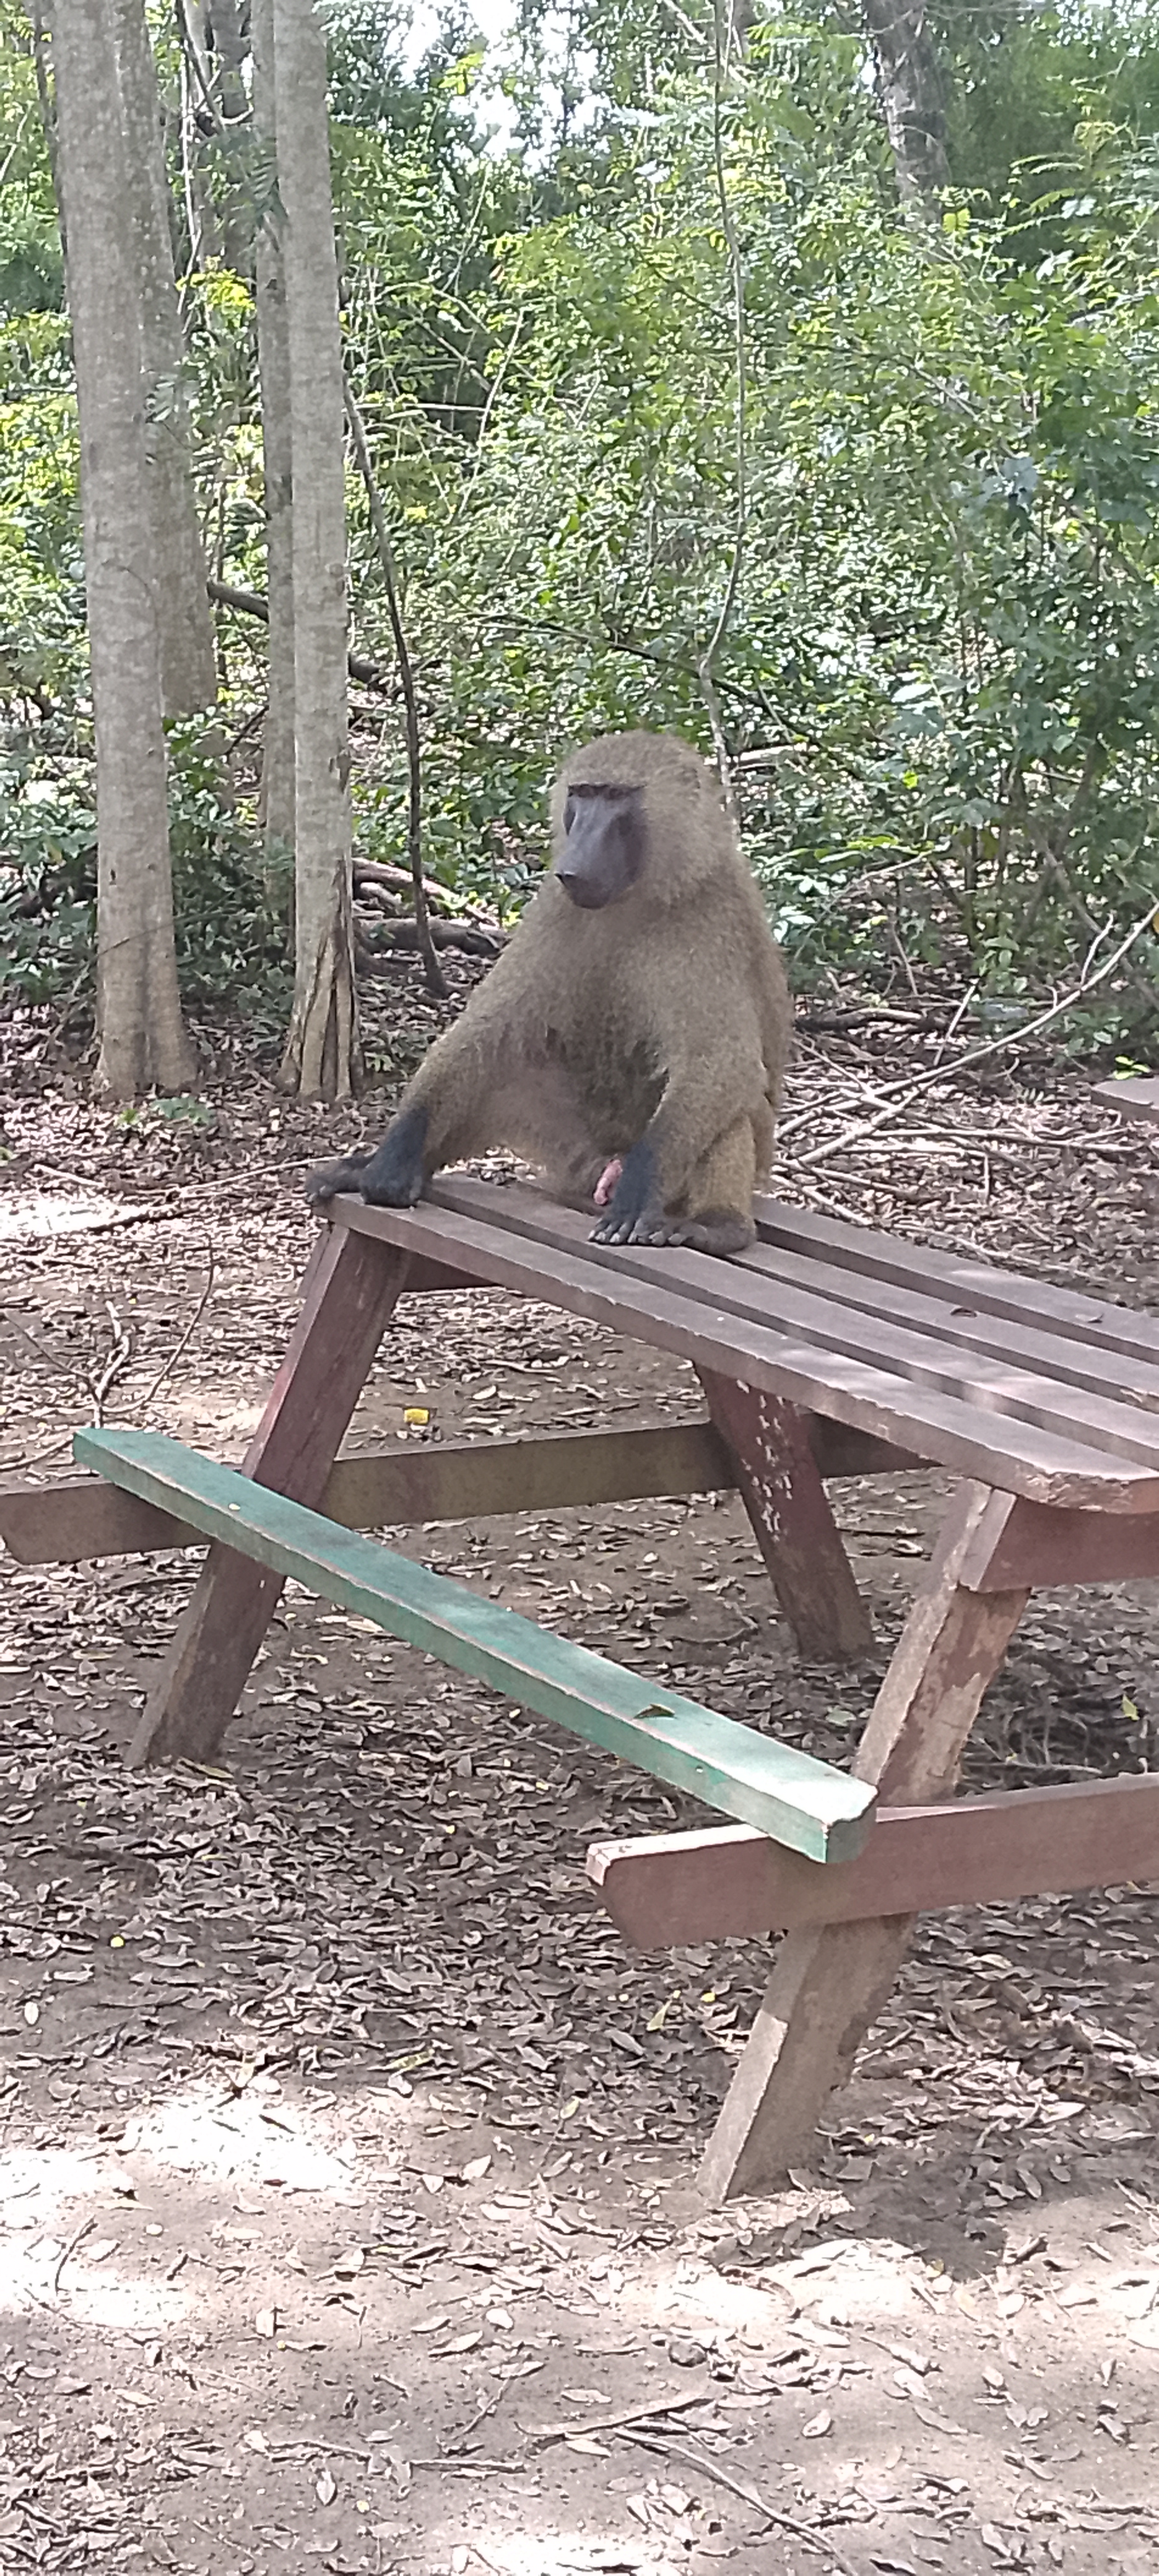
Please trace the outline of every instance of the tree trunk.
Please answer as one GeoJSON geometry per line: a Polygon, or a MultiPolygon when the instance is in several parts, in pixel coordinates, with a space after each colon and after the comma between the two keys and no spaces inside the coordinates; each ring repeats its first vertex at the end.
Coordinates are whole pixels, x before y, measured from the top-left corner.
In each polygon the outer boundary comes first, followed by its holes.
{"type": "Polygon", "coordinates": [[[268,885],[274,894],[293,850],[295,825],[293,544],[290,373],[280,215],[276,194],[276,118],[273,51],[273,0],[255,0],[252,13],[253,101],[259,216],[255,253],[256,312],[262,419],[268,615],[267,702],[263,742],[262,807],[268,885]]]}
{"type": "Polygon", "coordinates": [[[950,186],[950,175],[946,147],[946,113],[940,68],[926,17],[925,0],[865,0],[865,21],[877,59],[886,125],[894,158],[900,197],[912,206],[928,205],[937,192],[950,186]]]}
{"type": "Polygon", "coordinates": [[[97,766],[98,850],[98,1083],[121,1099],[153,1086],[181,1089],[191,1077],[194,1062],[182,1025],[175,965],[159,642],[149,513],[140,506],[148,471],[139,286],[115,57],[115,22],[111,0],[67,0],[55,13],[54,46],[58,139],[68,234],[68,286],[79,411],[81,496],[97,766]]]}
{"type": "Polygon", "coordinates": [[[330,1099],[349,1097],[357,1070],[357,1043],[352,944],[351,828],[347,712],[347,620],[345,558],[344,413],[337,269],[329,168],[325,39],[312,0],[273,0],[274,58],[279,191],[282,209],[291,398],[295,729],[295,994],[280,1078],[285,1088],[330,1099]]]}
{"type": "Polygon", "coordinates": [[[112,0],[129,192],[127,215],[131,224],[139,285],[145,389],[148,493],[162,665],[163,706],[166,716],[190,715],[212,705],[217,695],[215,643],[193,481],[189,419],[182,374],[185,353],[176,290],[159,92],[142,0],[112,0]]]}

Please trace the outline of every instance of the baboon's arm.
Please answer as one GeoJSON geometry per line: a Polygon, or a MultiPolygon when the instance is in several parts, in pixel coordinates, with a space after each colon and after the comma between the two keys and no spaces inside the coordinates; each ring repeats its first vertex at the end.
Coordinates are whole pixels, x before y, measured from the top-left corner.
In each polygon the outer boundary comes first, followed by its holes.
{"type": "MultiPolygon", "coordinates": [[[[642,1137],[626,1154],[609,1208],[595,1231],[595,1240],[609,1242],[663,1242],[672,1234],[664,1213],[686,1196],[696,1171],[718,1141],[743,1117],[756,1123],[767,1115],[765,1068],[755,1039],[749,1032],[709,1027],[701,1023],[685,1029],[660,1102],[642,1137]]],[[[742,1212],[751,1222],[751,1205],[742,1212]]]]}
{"type": "Polygon", "coordinates": [[[497,1005],[491,990],[506,959],[501,958],[462,1016],[435,1043],[408,1084],[380,1144],[371,1151],[355,1153],[310,1175],[306,1185],[311,1202],[322,1205],[343,1191],[357,1193],[370,1204],[396,1206],[414,1205],[431,1175],[445,1164],[487,1151],[504,1140],[495,1123],[495,1108],[502,1089],[504,1011],[501,994],[497,1005]]]}

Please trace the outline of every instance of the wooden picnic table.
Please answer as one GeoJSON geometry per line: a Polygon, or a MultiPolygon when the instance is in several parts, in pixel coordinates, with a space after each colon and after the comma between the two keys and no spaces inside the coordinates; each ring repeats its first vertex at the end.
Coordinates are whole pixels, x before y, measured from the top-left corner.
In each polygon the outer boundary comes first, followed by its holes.
{"type": "Polygon", "coordinates": [[[1159,1575],[1159,1324],[1113,1304],[762,1198],[755,1246],[737,1259],[592,1244],[588,1220],[532,1191],[448,1175],[407,1212],[333,1202],[307,1273],[303,1309],[240,1477],[149,1433],[78,1434],[77,1455],[99,1472],[66,1486],[0,1492],[0,1536],[27,1562],[212,1541],[199,1585],[137,1736],[133,1759],[212,1756],[238,1700],[289,1571],[670,1779],[695,1788],[731,1820],[719,1827],[593,1847],[588,1871],[627,1937],[653,1946],[783,1931],[767,1991],[707,2152],[703,2181],[718,2199],[766,2185],[807,2148],[819,2114],[896,1977],[915,1915],[928,1909],[1159,1878],[1159,1775],[1136,1775],[979,1797],[952,1796],[962,1749],[1032,1589],[1159,1575]],[[359,1538],[351,1530],[737,1488],[783,1611],[809,1657],[859,1657],[873,1633],[826,1495],[826,1478],[922,1468],[950,1469],[959,1483],[847,1776],[777,1744],[774,1735],[714,1716],[359,1538]],[[547,1302],[692,1362],[707,1401],[703,1423],[337,1457],[342,1439],[398,1297],[491,1286],[547,1302]]]}
{"type": "Polygon", "coordinates": [[[1094,1097],[1123,1116],[1159,1125],[1159,1074],[1155,1075],[1124,1077],[1105,1081],[1095,1086],[1094,1097]]]}

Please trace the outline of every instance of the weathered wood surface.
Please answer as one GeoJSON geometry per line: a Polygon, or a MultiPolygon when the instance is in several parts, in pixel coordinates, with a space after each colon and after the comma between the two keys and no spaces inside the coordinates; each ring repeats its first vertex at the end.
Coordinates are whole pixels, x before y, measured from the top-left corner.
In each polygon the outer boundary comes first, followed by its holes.
{"type": "Polygon", "coordinates": [[[851,1857],[868,1833],[874,1800],[872,1787],[615,1665],[295,1502],[157,1433],[95,1429],[74,1435],[77,1460],[162,1508],[177,1511],[220,1544],[240,1548],[281,1579],[291,1576],[326,1597],[690,1794],[823,1862],[851,1857]]]}
{"type": "Polygon", "coordinates": [[[1093,1097],[1122,1115],[1159,1125],[1159,1074],[1110,1080],[1095,1086],[1093,1097]]]}
{"type": "MultiPolygon", "coordinates": [[[[787,1933],[704,2161],[701,2180],[711,2199],[724,2199],[769,2186],[808,2145],[827,2094],[849,2073],[857,2047],[893,1985],[913,1926],[909,1914],[891,1910],[891,1915],[844,1924],[807,1925],[787,1933]]],[[[998,1669],[1029,1594],[1027,1590],[984,1593],[962,1587],[958,1570],[990,1501],[987,1488],[967,1486],[954,1505],[924,1590],[911,1609],[855,1758],[856,1776],[874,1781],[882,1805],[913,1805],[948,1794],[986,1686],[998,1669]]]]}
{"type": "Polygon", "coordinates": [[[958,1581],[966,1588],[983,1592],[1017,1588],[1051,1588],[1159,1577],[1159,1515],[1129,1516],[1049,1509],[1009,1494],[992,1492],[958,1566],[958,1581]]]}
{"type": "MultiPolygon", "coordinates": [[[[309,1504],[320,1500],[380,1339],[407,1276],[407,1254],[393,1253],[335,1229],[322,1238],[308,1274],[303,1306],[244,1465],[246,1476],[309,1504]]],[[[213,1545],[159,1681],[141,1720],[130,1754],[131,1763],[184,1756],[204,1760],[212,1757],[243,1689],[282,1588],[282,1576],[219,1544],[213,1545]]]]}
{"type": "MultiPolygon", "coordinates": [[[[579,1431],[496,1441],[405,1443],[390,1451],[342,1455],[332,1469],[319,1508],[346,1527],[383,1528],[730,1490],[736,1482],[735,1466],[711,1423],[694,1423],[604,1432],[579,1431]]],[[[204,1544],[199,1532],[95,1477],[87,1476],[53,1483],[0,1485],[0,1541],[20,1564],[71,1563],[110,1556],[204,1544]]],[[[921,1469],[915,1456],[818,1416],[805,1417],[810,1445],[823,1476],[836,1478],[921,1469]]]]}
{"type": "Polygon", "coordinates": [[[908,1915],[1090,1888],[1159,1881],[1159,1773],[1020,1791],[1003,1791],[910,1808],[878,1806],[869,1840],[854,1860],[826,1870],[740,1826],[592,1844],[586,1866],[612,1919],[627,1939],[640,1947],[670,1947],[729,1938],[758,1937],[804,1925],[834,1924],[902,1912],[908,1915]]]}
{"type": "Polygon", "coordinates": [[[731,1380],[704,1369],[700,1374],[712,1419],[735,1464],[736,1479],[755,1536],[783,1612],[792,1627],[802,1654],[820,1659],[859,1658],[873,1650],[873,1629],[830,1507],[803,1415],[779,1398],[739,1386],[731,1380]]]}
{"type": "Polygon", "coordinates": [[[1003,1317],[1064,1336],[1154,1365],[1159,1328],[1149,1315],[1100,1297],[1068,1289],[957,1254],[944,1252],[813,1211],[796,1208],[759,1195],[753,1204],[760,1241],[924,1294],[933,1294],[972,1313],[1003,1317]]]}
{"type": "MultiPolygon", "coordinates": [[[[1129,1316],[1136,1339],[1141,1329],[1149,1344],[1149,1359],[1119,1348],[1104,1352],[1069,1329],[1051,1329],[1052,1309],[1046,1302],[1036,1327],[971,1309],[962,1297],[906,1289],[855,1270],[848,1261],[806,1255],[761,1242],[724,1264],[680,1250],[591,1246],[591,1257],[628,1275],[678,1285],[686,1295],[750,1321],[790,1332],[820,1349],[842,1351],[919,1384],[929,1384],[1050,1427],[1153,1462],[1159,1455],[1159,1403],[1159,1324],[1129,1316]]],[[[535,1191],[504,1190],[502,1224],[509,1230],[554,1248],[584,1251],[591,1235],[587,1216],[560,1208],[535,1191]]],[[[498,1217],[493,1186],[453,1176],[436,1183],[436,1202],[472,1216],[498,1217]]]]}
{"type": "MultiPolygon", "coordinates": [[[[1024,1371],[1011,1371],[1007,1388],[989,1382],[972,1395],[957,1395],[833,1348],[809,1344],[790,1324],[756,1323],[735,1309],[734,1277],[748,1277],[743,1265],[675,1251],[644,1252],[589,1243],[586,1218],[546,1206],[534,1193],[504,1189],[501,1221],[492,1213],[496,1193],[484,1183],[437,1183],[437,1198],[406,1211],[372,1209],[349,1197],[332,1203],[333,1224],[475,1271],[479,1279],[518,1289],[689,1359],[696,1365],[916,1451],[928,1460],[1052,1506],[1118,1512],[1159,1511],[1159,1426],[1125,1405],[1116,1411],[1114,1448],[1103,1428],[1075,1435],[1029,1416],[1055,1408],[1062,1423],[1066,1390],[1044,1379],[1029,1394],[1024,1371]],[[468,1192],[481,1215],[459,1212],[468,1192]],[[1150,1464],[1129,1453],[1147,1449],[1150,1464]],[[691,1264],[695,1294],[684,1276],[691,1264]]],[[[1100,1419],[1113,1408],[1075,1389],[1077,1402],[1100,1407],[1100,1419]]]]}

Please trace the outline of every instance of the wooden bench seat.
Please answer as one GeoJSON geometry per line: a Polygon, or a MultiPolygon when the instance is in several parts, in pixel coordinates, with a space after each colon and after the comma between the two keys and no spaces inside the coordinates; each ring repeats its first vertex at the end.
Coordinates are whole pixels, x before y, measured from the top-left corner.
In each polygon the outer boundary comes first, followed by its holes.
{"type": "Polygon", "coordinates": [[[869,1829],[875,1792],[836,1769],[636,1675],[448,1579],[155,1432],[91,1430],[74,1435],[76,1461],[207,1536],[304,1585],[584,1737],[816,1862],[841,1861],[859,1850],[869,1829]]]}

